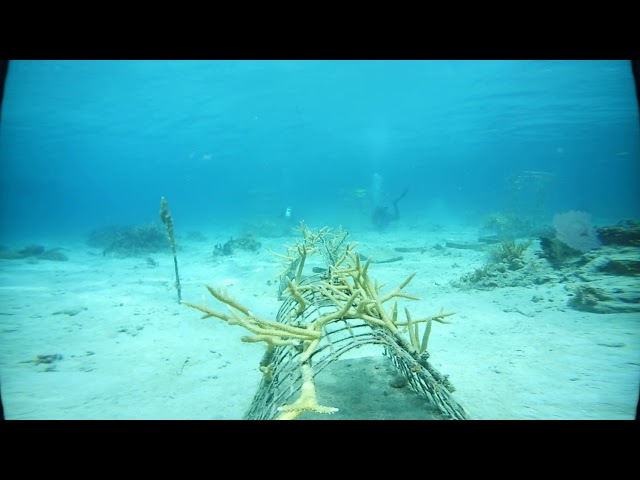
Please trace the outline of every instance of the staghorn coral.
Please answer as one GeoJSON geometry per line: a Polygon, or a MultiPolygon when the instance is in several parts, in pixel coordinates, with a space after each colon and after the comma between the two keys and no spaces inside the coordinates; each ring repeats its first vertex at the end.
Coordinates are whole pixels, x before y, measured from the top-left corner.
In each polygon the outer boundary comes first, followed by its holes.
{"type": "Polygon", "coordinates": [[[339,234],[334,238],[328,228],[313,232],[302,226],[304,241],[289,249],[288,254],[281,256],[287,265],[282,275],[286,284],[284,301],[275,321],[262,318],[224,292],[206,286],[213,297],[228,307],[228,313],[217,311],[203,304],[182,303],[205,314],[202,318],[217,318],[233,325],[240,325],[252,334],[241,338],[245,342],[264,342],[267,350],[259,366],[264,375],[259,391],[248,414],[248,418],[270,418],[293,419],[308,411],[323,413],[335,413],[338,409],[319,404],[313,377],[347,350],[369,343],[383,345],[388,356],[405,377],[412,388],[432,401],[447,418],[467,418],[466,412],[449,396],[454,387],[429,363],[427,349],[433,322],[448,323],[445,318],[454,314],[441,311],[435,315],[414,319],[405,307],[405,320],[400,319],[398,313],[398,299],[419,300],[414,296],[403,292],[415,274],[387,293],[382,292],[383,287],[369,277],[370,259],[363,261],[355,250],[356,244],[343,245],[346,235],[339,234]],[[321,255],[327,262],[327,269],[320,274],[304,276],[303,272],[308,255],[321,255]]]}

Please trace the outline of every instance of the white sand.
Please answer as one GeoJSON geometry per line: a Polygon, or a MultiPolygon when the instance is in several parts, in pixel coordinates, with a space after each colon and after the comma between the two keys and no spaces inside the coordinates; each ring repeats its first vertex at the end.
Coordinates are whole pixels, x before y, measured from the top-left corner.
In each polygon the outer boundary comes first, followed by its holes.
{"type": "MultiPolygon", "coordinates": [[[[239,341],[247,332],[216,319],[201,320],[199,312],[177,303],[171,254],[151,255],[160,264],[154,268],[142,258],[119,259],[105,256],[79,239],[75,243],[59,242],[47,247],[64,246],[70,261],[0,260],[0,375],[5,414],[7,419],[240,419],[246,411],[261,379],[258,366],[264,347],[239,341]],[[63,358],[51,364],[33,364],[38,355],[62,354],[63,358]]],[[[491,291],[462,291],[449,283],[485,264],[486,254],[469,250],[446,249],[443,253],[405,253],[402,262],[372,265],[370,275],[393,286],[414,271],[418,273],[406,291],[422,298],[421,302],[406,302],[415,316],[434,314],[442,308],[456,312],[452,325],[435,324],[430,341],[431,362],[456,386],[455,397],[473,419],[634,419],[640,379],[640,314],[600,314],[575,311],[567,306],[567,292],[563,284],[547,284],[531,288],[504,288],[491,291]]],[[[230,257],[212,258],[213,246],[239,234],[235,231],[207,234],[207,242],[180,241],[179,258],[184,300],[217,305],[204,288],[205,283],[218,287],[225,285],[232,296],[265,318],[274,318],[280,303],[276,298],[277,282],[272,284],[281,268],[269,248],[281,253],[289,238],[263,239],[259,253],[240,252],[230,257]]],[[[435,233],[397,230],[381,235],[371,231],[352,233],[350,240],[359,242],[361,252],[383,258],[399,255],[392,247],[430,246],[450,240],[473,240],[475,232],[440,231],[435,233]]],[[[367,349],[352,352],[352,356],[378,354],[367,349]]]]}

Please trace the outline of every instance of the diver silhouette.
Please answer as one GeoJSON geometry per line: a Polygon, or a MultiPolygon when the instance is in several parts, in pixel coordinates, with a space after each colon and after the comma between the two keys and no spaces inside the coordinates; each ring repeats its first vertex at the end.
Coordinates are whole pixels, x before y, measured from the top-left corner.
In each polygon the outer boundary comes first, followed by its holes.
{"type": "Polygon", "coordinates": [[[405,188],[401,195],[392,202],[393,207],[393,211],[391,213],[388,206],[380,206],[376,207],[373,213],[372,217],[372,221],[374,225],[377,229],[381,231],[387,228],[390,223],[399,219],[399,215],[398,202],[404,198],[408,192],[408,188],[405,188]]]}

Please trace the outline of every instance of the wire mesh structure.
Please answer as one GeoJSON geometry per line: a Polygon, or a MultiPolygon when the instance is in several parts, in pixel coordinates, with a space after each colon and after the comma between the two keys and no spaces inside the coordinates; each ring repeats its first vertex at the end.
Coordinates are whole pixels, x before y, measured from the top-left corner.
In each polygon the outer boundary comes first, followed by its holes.
{"type": "MultiPolygon", "coordinates": [[[[384,353],[391,361],[394,366],[406,379],[410,388],[436,406],[445,419],[468,419],[467,413],[450,395],[455,390],[446,377],[438,372],[427,360],[429,354],[423,354],[417,359],[387,330],[381,327],[373,327],[364,320],[342,318],[326,326],[321,340],[309,360],[315,376],[319,375],[328,365],[338,360],[347,352],[368,345],[379,345],[384,347],[384,353]]],[[[289,404],[300,390],[303,382],[303,376],[300,368],[302,349],[289,346],[281,346],[266,352],[260,364],[263,371],[267,371],[269,375],[264,375],[245,418],[266,420],[277,418],[280,413],[279,409],[282,405],[289,404]]],[[[285,323],[290,319],[299,324],[309,324],[314,320],[336,310],[334,304],[312,289],[307,291],[305,299],[309,307],[299,314],[295,314],[298,304],[291,296],[286,298],[277,315],[278,321],[285,323]]],[[[326,276],[316,274],[302,280],[301,285],[319,285],[326,276]]]]}
{"type": "Polygon", "coordinates": [[[260,365],[263,377],[244,419],[292,419],[301,417],[306,412],[331,414],[338,411],[337,407],[318,404],[314,378],[348,351],[367,345],[383,346],[384,353],[413,390],[434,406],[444,419],[468,419],[467,411],[451,396],[454,389],[449,380],[430,364],[427,348],[432,322],[449,323],[442,319],[453,314],[444,312],[426,318],[413,320],[405,308],[405,322],[398,318],[398,298],[418,299],[401,291],[412,279],[413,275],[389,293],[383,294],[382,287],[368,277],[368,269],[371,261],[361,262],[362,256],[355,252],[355,244],[343,246],[346,234],[337,235],[326,228],[314,233],[302,225],[305,242],[289,249],[290,255],[282,257],[289,266],[284,271],[279,296],[283,301],[274,321],[260,319],[247,308],[223,293],[207,287],[212,295],[230,308],[230,314],[224,314],[200,305],[184,303],[205,313],[205,317],[215,317],[243,327],[255,335],[241,338],[246,342],[266,342],[267,348],[260,365]],[[302,275],[306,260],[312,254],[321,254],[327,268],[311,275],[302,275]],[[388,310],[382,305],[390,300],[394,302],[388,310]]]}

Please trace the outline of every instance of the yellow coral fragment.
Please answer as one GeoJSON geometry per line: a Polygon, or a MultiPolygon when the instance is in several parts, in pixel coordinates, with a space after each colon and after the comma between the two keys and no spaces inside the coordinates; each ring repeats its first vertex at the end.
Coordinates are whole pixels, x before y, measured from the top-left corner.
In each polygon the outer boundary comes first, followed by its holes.
{"type": "Polygon", "coordinates": [[[336,413],[339,409],[318,404],[316,391],[311,368],[308,364],[302,364],[302,376],[303,380],[300,397],[296,401],[291,404],[279,407],[278,411],[283,412],[275,419],[282,420],[290,420],[298,418],[303,412],[312,412],[326,414],[331,414],[336,413]]]}

